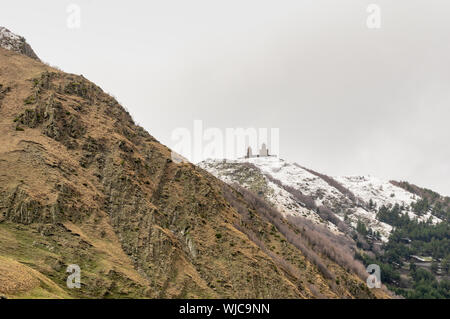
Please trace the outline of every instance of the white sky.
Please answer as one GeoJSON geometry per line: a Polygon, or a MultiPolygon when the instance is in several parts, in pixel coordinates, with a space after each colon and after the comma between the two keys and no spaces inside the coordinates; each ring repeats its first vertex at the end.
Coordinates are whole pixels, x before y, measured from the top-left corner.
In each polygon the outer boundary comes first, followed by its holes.
{"type": "Polygon", "coordinates": [[[16,0],[1,3],[0,24],[25,37],[41,59],[68,72],[82,74],[116,97],[130,112],[137,122],[163,143],[172,147],[171,133],[178,127],[192,129],[194,120],[201,119],[205,127],[233,127],[280,128],[281,157],[330,175],[355,175],[370,174],[385,178],[404,180],[450,195],[450,18],[450,2],[446,0],[339,0],[270,1],[254,0],[205,0],[115,1],[87,0],[81,1],[47,0],[33,1],[16,0]],[[381,29],[375,30],[366,28],[368,3],[377,3],[382,9],[381,29]],[[81,27],[73,30],[67,27],[67,6],[73,2],[81,8],[81,27]]]}

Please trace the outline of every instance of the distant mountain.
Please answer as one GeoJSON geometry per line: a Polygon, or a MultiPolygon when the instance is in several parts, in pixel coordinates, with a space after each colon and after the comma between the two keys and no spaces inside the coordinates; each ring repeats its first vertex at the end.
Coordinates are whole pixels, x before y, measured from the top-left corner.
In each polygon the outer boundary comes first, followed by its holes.
{"type": "Polygon", "coordinates": [[[218,298],[389,298],[389,293],[383,289],[369,289],[365,282],[367,274],[361,262],[355,261],[351,251],[334,243],[335,235],[302,219],[288,220],[254,194],[243,189],[232,188],[194,164],[172,161],[172,152],[135,123],[131,117],[117,101],[84,77],[65,73],[25,56],[17,44],[25,42],[6,33],[9,39],[0,50],[0,169],[0,295],[9,298],[218,298]],[[67,288],[68,265],[78,265],[81,269],[81,288],[67,288]]]}
{"type": "MultiPolygon", "coordinates": [[[[350,240],[345,243],[365,262],[377,255],[379,260],[371,259],[373,263],[386,263],[385,276],[397,287],[411,287],[413,283],[408,268],[415,254],[426,254],[442,271],[435,271],[436,279],[449,278],[445,260],[450,260],[450,230],[449,226],[450,206],[450,199],[430,190],[423,189],[409,183],[384,180],[371,176],[348,176],[332,177],[275,157],[260,156],[235,160],[206,160],[198,165],[230,185],[239,185],[258,195],[269,203],[289,220],[299,216],[305,218],[315,224],[323,226],[337,236],[343,236],[350,240]],[[392,279],[388,275],[392,269],[392,279]],[[400,282],[402,273],[404,280],[400,282]],[[394,268],[386,270],[387,266],[394,268]],[[362,258],[366,255],[371,257],[362,258]]],[[[407,295],[409,291],[405,290],[401,294],[407,295]]]]}
{"type": "Polygon", "coordinates": [[[340,242],[366,264],[375,263],[382,265],[384,279],[394,291],[407,297],[416,298],[450,298],[450,223],[450,199],[430,190],[421,188],[406,182],[387,181],[371,176],[348,176],[332,177],[275,157],[260,156],[235,160],[207,160],[198,165],[226,183],[243,187],[267,201],[287,219],[292,220],[300,216],[317,225],[323,226],[338,237],[344,236],[348,240],[340,242]],[[416,266],[421,271],[419,276],[416,271],[416,266]]]}
{"type": "Polygon", "coordinates": [[[36,60],[39,60],[38,56],[35,53],[31,47],[22,36],[17,35],[10,31],[4,27],[0,27],[0,47],[9,50],[25,55],[36,60]]]}
{"type": "Polygon", "coordinates": [[[431,218],[433,223],[440,223],[441,219],[429,212],[421,216],[416,215],[412,209],[411,204],[416,202],[421,197],[395,185],[388,181],[384,181],[372,176],[331,177],[303,167],[295,163],[290,163],[276,157],[259,157],[250,159],[228,160],[207,160],[198,165],[227,183],[237,183],[262,195],[285,215],[296,215],[303,216],[319,224],[323,224],[329,229],[335,232],[339,232],[338,225],[345,220],[355,229],[359,220],[374,232],[379,232],[381,241],[386,242],[392,230],[392,225],[379,221],[376,217],[377,209],[382,206],[392,206],[397,204],[404,208],[403,212],[408,214],[410,218],[424,221],[431,218]],[[324,211],[331,211],[332,215],[328,216],[324,211]]]}

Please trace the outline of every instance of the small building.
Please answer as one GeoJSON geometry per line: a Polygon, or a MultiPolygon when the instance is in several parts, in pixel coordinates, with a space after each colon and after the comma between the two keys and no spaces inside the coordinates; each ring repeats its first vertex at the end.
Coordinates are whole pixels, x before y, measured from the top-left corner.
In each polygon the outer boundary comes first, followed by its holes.
{"type": "Polygon", "coordinates": [[[247,153],[246,158],[252,158],[253,156],[252,152],[252,148],[249,146],[247,150],[247,153]]]}
{"type": "Polygon", "coordinates": [[[264,142],[261,147],[261,148],[256,155],[253,155],[252,148],[249,146],[247,149],[247,153],[245,157],[243,158],[249,158],[268,157],[272,157],[276,155],[271,155],[269,154],[269,150],[264,142]]]}
{"type": "Polygon", "coordinates": [[[265,143],[263,143],[261,148],[259,152],[259,156],[261,157],[265,157],[269,156],[268,150],[265,143]]]}

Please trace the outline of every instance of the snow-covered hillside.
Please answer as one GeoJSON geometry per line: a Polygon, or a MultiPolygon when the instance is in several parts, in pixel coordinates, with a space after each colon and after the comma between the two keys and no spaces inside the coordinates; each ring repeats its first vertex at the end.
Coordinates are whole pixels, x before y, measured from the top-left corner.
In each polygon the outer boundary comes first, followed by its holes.
{"type": "Polygon", "coordinates": [[[417,200],[416,195],[408,192],[392,184],[388,181],[384,181],[378,178],[371,176],[341,176],[339,177],[335,177],[336,180],[351,191],[357,196],[362,199],[367,203],[371,200],[375,204],[379,207],[380,206],[389,204],[393,205],[397,204],[402,205],[409,205],[417,200]]]}
{"type": "Polygon", "coordinates": [[[391,182],[368,175],[369,176],[345,176],[335,177],[336,180],[364,201],[368,206],[371,201],[375,209],[383,206],[392,206],[396,204],[404,208],[404,211],[407,212],[411,219],[416,219],[420,221],[426,221],[431,217],[433,223],[438,223],[442,220],[434,216],[429,212],[422,216],[418,216],[412,211],[411,204],[417,201],[420,197],[392,184],[391,182]]]}
{"type": "Polygon", "coordinates": [[[0,47],[12,51],[22,54],[26,55],[34,59],[39,60],[37,56],[30,46],[23,37],[15,34],[9,30],[3,27],[0,27],[0,47]]]}
{"type": "Polygon", "coordinates": [[[426,220],[431,216],[434,223],[441,221],[429,213],[420,217],[413,213],[410,205],[421,198],[389,182],[370,176],[330,177],[302,167],[295,163],[290,163],[276,157],[257,157],[232,160],[207,160],[198,165],[225,182],[231,184],[236,183],[261,195],[284,215],[293,215],[305,217],[319,224],[323,224],[337,234],[341,231],[329,219],[325,220],[319,216],[320,207],[327,207],[340,220],[353,227],[357,226],[359,220],[375,233],[379,232],[382,242],[387,240],[392,230],[392,226],[380,221],[376,217],[378,208],[384,205],[390,207],[396,204],[400,205],[409,216],[421,220],[426,220]],[[308,205],[303,199],[306,198],[314,201],[308,205]]]}

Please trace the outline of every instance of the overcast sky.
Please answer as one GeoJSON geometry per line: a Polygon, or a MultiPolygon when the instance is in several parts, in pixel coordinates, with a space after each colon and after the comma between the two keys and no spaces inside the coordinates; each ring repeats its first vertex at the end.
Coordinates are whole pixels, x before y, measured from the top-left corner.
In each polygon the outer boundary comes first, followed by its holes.
{"type": "MultiPolygon", "coordinates": [[[[347,0],[272,1],[252,0],[206,0],[114,1],[86,0],[81,1],[47,0],[33,1],[15,0],[3,3],[0,12],[0,24],[25,37],[41,59],[67,72],[82,74],[116,97],[130,112],[137,122],[163,143],[173,148],[172,132],[179,127],[192,129],[194,120],[202,120],[205,127],[230,128],[241,127],[280,128],[280,157],[330,175],[371,175],[410,182],[450,195],[450,2],[446,0],[387,0],[383,1],[347,0]],[[381,29],[368,29],[366,22],[369,14],[366,10],[370,3],[377,3],[381,9],[381,29]],[[81,9],[81,28],[69,28],[67,8],[73,3],[81,9]]],[[[70,20],[69,26],[77,26],[70,20]]]]}

